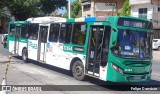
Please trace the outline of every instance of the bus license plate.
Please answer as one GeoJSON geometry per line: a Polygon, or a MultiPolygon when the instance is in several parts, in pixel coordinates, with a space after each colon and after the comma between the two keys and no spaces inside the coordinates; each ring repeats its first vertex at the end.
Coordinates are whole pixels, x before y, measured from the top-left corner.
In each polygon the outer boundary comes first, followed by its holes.
{"type": "Polygon", "coordinates": [[[141,80],[142,77],[138,76],[133,78],[136,80],[141,80]]]}

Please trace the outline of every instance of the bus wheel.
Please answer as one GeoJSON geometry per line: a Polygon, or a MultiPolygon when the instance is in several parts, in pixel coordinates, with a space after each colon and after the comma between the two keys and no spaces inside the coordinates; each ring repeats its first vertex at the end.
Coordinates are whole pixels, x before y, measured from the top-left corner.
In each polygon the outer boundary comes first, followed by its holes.
{"type": "Polygon", "coordinates": [[[74,78],[78,80],[84,80],[85,77],[84,72],[84,67],[81,61],[77,61],[73,64],[72,69],[72,73],[74,78]]]}
{"type": "Polygon", "coordinates": [[[27,63],[28,57],[27,49],[23,49],[22,54],[22,58],[25,63],[27,63]]]}

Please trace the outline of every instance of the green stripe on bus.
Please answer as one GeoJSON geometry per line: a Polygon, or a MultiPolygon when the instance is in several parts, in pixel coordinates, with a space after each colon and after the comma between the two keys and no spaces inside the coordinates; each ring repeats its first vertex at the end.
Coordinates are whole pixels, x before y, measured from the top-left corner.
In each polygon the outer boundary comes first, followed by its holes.
{"type": "Polygon", "coordinates": [[[72,19],[67,19],[67,22],[75,22],[75,18],[70,18],[72,19]]]}

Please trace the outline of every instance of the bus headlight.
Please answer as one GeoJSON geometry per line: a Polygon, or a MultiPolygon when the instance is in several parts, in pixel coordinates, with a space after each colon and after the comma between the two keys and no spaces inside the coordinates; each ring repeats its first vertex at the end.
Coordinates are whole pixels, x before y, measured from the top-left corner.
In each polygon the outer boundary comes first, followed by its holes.
{"type": "Polygon", "coordinates": [[[112,63],[112,67],[118,72],[123,75],[124,74],[122,69],[112,63]]]}

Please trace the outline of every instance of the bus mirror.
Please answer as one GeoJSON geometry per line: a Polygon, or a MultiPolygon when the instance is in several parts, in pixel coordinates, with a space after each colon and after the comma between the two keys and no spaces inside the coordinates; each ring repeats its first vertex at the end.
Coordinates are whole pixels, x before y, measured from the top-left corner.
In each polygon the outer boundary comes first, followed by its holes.
{"type": "Polygon", "coordinates": [[[112,29],[112,42],[111,47],[114,47],[115,46],[117,42],[118,31],[114,26],[112,29]]]}

